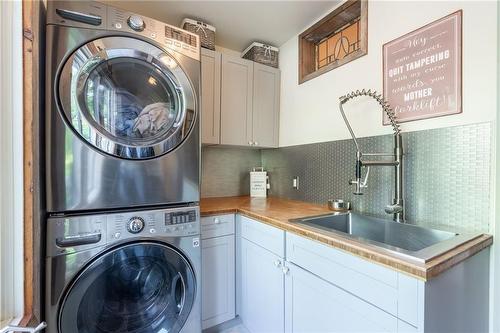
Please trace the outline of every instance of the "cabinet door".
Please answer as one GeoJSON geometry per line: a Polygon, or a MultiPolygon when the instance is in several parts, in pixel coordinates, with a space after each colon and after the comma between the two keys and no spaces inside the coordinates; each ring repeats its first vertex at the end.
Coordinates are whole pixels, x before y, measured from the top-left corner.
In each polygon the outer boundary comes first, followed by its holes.
{"type": "Polygon", "coordinates": [[[280,87],[280,70],[275,68],[257,63],[254,63],[253,102],[253,140],[255,146],[266,147],[278,147],[279,127],[280,87]]]}
{"type": "Polygon", "coordinates": [[[229,235],[220,237],[202,240],[202,323],[203,329],[214,326],[231,319],[235,318],[235,242],[234,235],[229,235]]]}
{"type": "Polygon", "coordinates": [[[281,258],[259,246],[245,239],[241,239],[241,277],[242,281],[241,286],[241,316],[243,323],[248,330],[253,333],[269,333],[284,332],[284,277],[281,265],[281,258]]]}
{"type": "Polygon", "coordinates": [[[205,49],[202,48],[201,57],[201,77],[202,81],[201,86],[201,120],[202,144],[220,144],[220,112],[221,70],[221,54],[218,52],[205,49]]]}
{"type": "Polygon", "coordinates": [[[248,60],[224,54],[222,56],[222,77],[221,100],[221,144],[232,145],[247,146],[252,144],[252,101],[253,79],[253,62],[248,60]]]}
{"type": "Polygon", "coordinates": [[[286,303],[285,308],[286,317],[285,321],[286,332],[313,332],[317,333],[322,332],[334,333],[339,332],[397,332],[398,323],[396,318],[374,306],[331,284],[293,264],[287,263],[288,272],[285,276],[286,303]]]}

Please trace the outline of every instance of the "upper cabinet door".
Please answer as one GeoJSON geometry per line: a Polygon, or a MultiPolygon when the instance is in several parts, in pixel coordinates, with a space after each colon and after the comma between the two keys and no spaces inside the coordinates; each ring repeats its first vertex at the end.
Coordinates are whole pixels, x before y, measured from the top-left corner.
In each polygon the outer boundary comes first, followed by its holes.
{"type": "Polygon", "coordinates": [[[220,144],[220,112],[221,70],[221,55],[218,51],[213,51],[202,48],[201,53],[201,72],[202,76],[201,103],[201,120],[202,144],[220,144]]]}
{"type": "Polygon", "coordinates": [[[280,70],[275,68],[257,63],[254,63],[253,101],[253,140],[255,146],[264,147],[278,147],[279,131],[280,86],[280,70]]]}
{"type": "Polygon", "coordinates": [[[253,70],[254,62],[230,55],[222,54],[222,81],[221,104],[221,144],[245,146],[253,145],[252,130],[252,110],[253,70]]]}

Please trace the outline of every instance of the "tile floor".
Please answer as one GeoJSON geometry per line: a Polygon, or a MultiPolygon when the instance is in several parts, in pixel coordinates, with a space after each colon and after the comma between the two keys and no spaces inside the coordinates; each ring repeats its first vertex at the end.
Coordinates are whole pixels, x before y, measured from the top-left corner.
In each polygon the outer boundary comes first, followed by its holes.
{"type": "Polygon", "coordinates": [[[203,333],[250,333],[242,323],[241,319],[238,316],[234,319],[226,322],[214,327],[212,327],[203,331],[203,333]]]}

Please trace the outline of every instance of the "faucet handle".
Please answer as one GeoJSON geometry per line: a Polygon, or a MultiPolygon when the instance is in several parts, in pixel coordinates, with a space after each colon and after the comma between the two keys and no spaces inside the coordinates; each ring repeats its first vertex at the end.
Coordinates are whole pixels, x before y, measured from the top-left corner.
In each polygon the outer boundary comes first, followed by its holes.
{"type": "Polygon", "coordinates": [[[360,179],[362,178],[358,178],[355,180],[350,180],[349,183],[351,185],[356,185],[356,190],[352,193],[356,195],[361,195],[364,193],[360,190],[363,188],[367,188],[368,186],[367,182],[368,180],[370,169],[369,165],[367,168],[366,166],[367,171],[363,180],[360,179]]]}
{"type": "Polygon", "coordinates": [[[385,212],[388,214],[395,214],[403,212],[403,208],[402,205],[398,204],[394,204],[390,205],[387,205],[385,209],[385,212]]]}
{"type": "Polygon", "coordinates": [[[370,171],[370,167],[368,165],[366,168],[367,171],[363,180],[360,185],[361,188],[365,188],[368,187],[368,184],[367,184],[370,171]]]}

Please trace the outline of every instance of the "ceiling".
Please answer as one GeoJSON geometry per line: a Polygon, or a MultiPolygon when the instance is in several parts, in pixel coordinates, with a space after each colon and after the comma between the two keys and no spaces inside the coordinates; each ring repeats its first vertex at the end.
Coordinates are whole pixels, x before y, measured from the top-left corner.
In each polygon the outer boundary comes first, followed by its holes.
{"type": "Polygon", "coordinates": [[[340,1],[336,0],[325,1],[126,1],[107,0],[109,4],[174,25],[179,26],[183,18],[187,17],[202,20],[216,27],[216,44],[223,47],[242,52],[252,41],[259,41],[276,46],[280,46],[295,35],[299,33],[316,19],[325,15],[340,1]]]}

